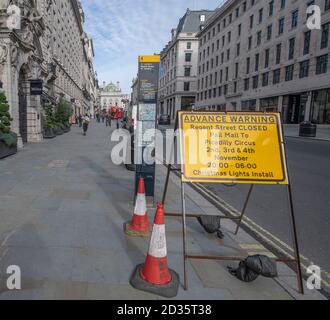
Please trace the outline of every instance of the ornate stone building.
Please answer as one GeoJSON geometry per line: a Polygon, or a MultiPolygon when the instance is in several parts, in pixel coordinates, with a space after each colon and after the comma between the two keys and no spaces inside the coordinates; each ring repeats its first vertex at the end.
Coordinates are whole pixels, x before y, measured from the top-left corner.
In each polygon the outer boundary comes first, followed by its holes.
{"type": "Polygon", "coordinates": [[[107,110],[108,109],[112,107],[122,108],[124,109],[127,105],[127,104],[130,100],[130,96],[127,94],[122,93],[119,83],[115,84],[111,83],[107,85],[104,82],[102,87],[99,92],[99,96],[101,111],[105,109],[107,110]]]}
{"type": "Polygon", "coordinates": [[[13,118],[12,129],[19,137],[19,147],[28,142],[38,142],[42,140],[42,124],[43,106],[48,103],[57,104],[61,96],[72,103],[74,111],[79,114],[92,111],[97,102],[96,88],[97,84],[96,74],[93,69],[93,61],[94,53],[91,39],[88,38],[83,29],[84,15],[80,2],[76,0],[0,0],[0,85],[6,94],[11,108],[10,111],[13,118]],[[33,96],[30,94],[31,80],[41,79],[43,83],[43,90],[42,95],[33,96]]]}

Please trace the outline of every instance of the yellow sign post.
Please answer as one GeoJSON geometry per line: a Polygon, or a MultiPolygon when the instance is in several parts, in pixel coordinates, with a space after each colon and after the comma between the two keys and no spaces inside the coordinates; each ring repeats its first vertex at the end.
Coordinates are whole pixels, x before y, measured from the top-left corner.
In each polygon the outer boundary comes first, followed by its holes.
{"type": "Polygon", "coordinates": [[[238,183],[246,184],[288,184],[288,180],[283,143],[280,114],[272,113],[265,114],[261,113],[199,113],[179,112],[179,128],[181,132],[181,158],[183,170],[183,182],[190,182],[238,183]]]}
{"type": "Polygon", "coordinates": [[[234,257],[195,255],[189,254],[187,250],[187,228],[186,224],[187,218],[201,218],[199,214],[187,214],[186,206],[185,184],[189,183],[193,185],[197,183],[251,184],[240,217],[229,215],[219,216],[220,219],[229,219],[237,222],[236,236],[237,235],[242,222],[255,185],[265,184],[270,185],[283,185],[287,187],[290,206],[290,218],[294,249],[294,257],[277,258],[276,262],[294,263],[297,268],[297,279],[300,293],[304,293],[302,274],[291,186],[288,172],[282,128],[281,117],[279,113],[244,112],[191,112],[179,111],[177,117],[175,130],[179,130],[174,139],[172,154],[177,148],[177,138],[179,140],[181,159],[181,169],[176,167],[172,164],[167,164],[168,169],[163,196],[163,203],[165,205],[170,175],[174,171],[181,171],[181,191],[182,213],[166,213],[166,217],[182,217],[183,233],[184,280],[184,289],[188,290],[187,259],[194,259],[228,261],[242,261],[245,257],[234,257]]]}

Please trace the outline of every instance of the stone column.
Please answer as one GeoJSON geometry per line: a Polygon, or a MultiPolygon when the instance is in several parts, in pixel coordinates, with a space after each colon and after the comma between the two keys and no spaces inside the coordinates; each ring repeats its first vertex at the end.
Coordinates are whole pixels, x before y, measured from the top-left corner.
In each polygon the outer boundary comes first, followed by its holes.
{"type": "Polygon", "coordinates": [[[256,111],[259,112],[260,110],[260,98],[257,98],[256,101],[256,111]]]}
{"type": "Polygon", "coordinates": [[[283,113],[283,96],[279,96],[278,99],[278,112],[283,113]]]}
{"type": "Polygon", "coordinates": [[[312,99],[313,95],[311,91],[308,94],[308,99],[306,105],[305,116],[304,121],[306,122],[310,121],[311,112],[312,106],[312,99]]]}

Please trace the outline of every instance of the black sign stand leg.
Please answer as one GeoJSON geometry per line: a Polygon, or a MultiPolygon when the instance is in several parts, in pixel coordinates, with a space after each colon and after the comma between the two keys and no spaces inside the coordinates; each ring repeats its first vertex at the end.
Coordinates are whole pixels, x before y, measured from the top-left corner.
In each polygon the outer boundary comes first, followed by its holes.
{"type": "Polygon", "coordinates": [[[248,193],[247,197],[245,201],[243,209],[241,213],[235,233],[235,235],[237,235],[241,226],[243,219],[245,215],[246,210],[251,196],[254,189],[254,185],[251,185],[251,186],[248,193]]]}
{"type": "Polygon", "coordinates": [[[303,279],[301,265],[300,253],[298,241],[298,237],[297,232],[295,215],[294,211],[293,200],[291,184],[289,184],[288,187],[288,193],[290,209],[290,218],[293,240],[293,244],[294,248],[295,258],[297,269],[297,276],[299,291],[299,293],[303,295],[304,293],[303,279]]]}
{"type": "Polygon", "coordinates": [[[181,188],[182,208],[182,217],[183,237],[183,247],[184,267],[184,290],[186,291],[188,290],[188,286],[187,267],[187,245],[186,241],[187,237],[186,216],[186,207],[185,190],[185,186],[183,182],[181,182],[181,188]]]}

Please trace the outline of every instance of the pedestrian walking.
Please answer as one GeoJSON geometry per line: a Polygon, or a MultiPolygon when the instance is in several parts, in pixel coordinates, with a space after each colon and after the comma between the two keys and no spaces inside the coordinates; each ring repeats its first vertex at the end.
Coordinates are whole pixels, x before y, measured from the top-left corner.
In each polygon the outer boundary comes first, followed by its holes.
{"type": "Polygon", "coordinates": [[[111,119],[109,115],[106,115],[106,127],[110,126],[111,128],[111,119]]]}
{"type": "Polygon", "coordinates": [[[80,114],[78,118],[79,127],[81,128],[83,124],[83,118],[80,114]]]}
{"type": "Polygon", "coordinates": [[[91,119],[90,118],[87,113],[84,118],[83,116],[83,134],[85,137],[88,130],[91,119]]]}

